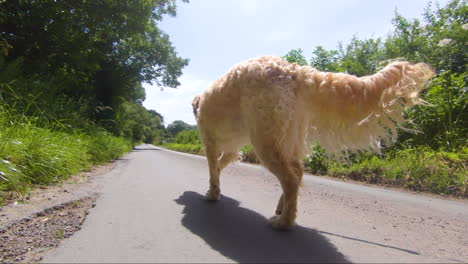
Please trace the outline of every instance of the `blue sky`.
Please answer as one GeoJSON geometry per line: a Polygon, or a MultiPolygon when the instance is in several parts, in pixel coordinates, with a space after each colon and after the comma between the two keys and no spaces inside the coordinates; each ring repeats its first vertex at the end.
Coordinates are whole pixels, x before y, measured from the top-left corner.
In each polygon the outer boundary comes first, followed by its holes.
{"type": "MultiPolygon", "coordinates": [[[[190,59],[189,65],[184,69],[183,74],[179,79],[182,84],[177,89],[167,88],[161,89],[144,83],[147,97],[143,105],[148,109],[154,109],[165,117],[165,126],[178,119],[190,124],[196,124],[191,107],[191,102],[194,96],[209,87],[210,83],[224,74],[233,65],[247,59],[263,55],[271,55],[282,56],[292,49],[301,48],[308,60],[316,46],[320,45],[328,49],[335,49],[340,41],[346,44],[355,35],[360,39],[375,37],[385,37],[392,29],[391,21],[394,16],[395,9],[407,18],[420,18],[429,0],[228,0],[190,0],[190,3],[178,2],[178,13],[176,17],[167,17],[159,24],[160,28],[168,34],[179,55],[190,59]]],[[[443,7],[448,0],[438,0],[443,7]]]]}

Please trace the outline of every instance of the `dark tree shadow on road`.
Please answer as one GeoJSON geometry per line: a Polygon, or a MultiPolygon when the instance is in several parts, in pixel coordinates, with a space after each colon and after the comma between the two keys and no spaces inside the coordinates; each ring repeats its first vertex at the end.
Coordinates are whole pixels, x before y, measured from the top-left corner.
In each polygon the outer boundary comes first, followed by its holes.
{"type": "Polygon", "coordinates": [[[315,230],[299,226],[295,226],[291,231],[276,231],[270,227],[266,218],[255,212],[245,208],[239,207],[239,202],[231,198],[222,195],[220,202],[211,202],[204,200],[203,196],[195,192],[187,191],[175,201],[179,204],[185,206],[183,213],[185,214],[182,220],[182,224],[193,233],[197,235],[204,240],[215,250],[235,261],[243,263],[248,262],[274,262],[291,263],[298,262],[341,263],[350,261],[331,244],[328,239],[315,230]]]}

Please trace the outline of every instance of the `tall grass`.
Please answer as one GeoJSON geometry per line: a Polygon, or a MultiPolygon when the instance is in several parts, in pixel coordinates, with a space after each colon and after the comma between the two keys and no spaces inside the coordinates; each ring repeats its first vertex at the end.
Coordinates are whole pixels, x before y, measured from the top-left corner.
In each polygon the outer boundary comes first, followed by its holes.
{"type": "Polygon", "coordinates": [[[26,193],[30,187],[37,184],[41,185],[56,184],[72,175],[89,168],[93,165],[115,159],[132,148],[131,141],[115,137],[101,130],[91,132],[81,131],[64,126],[57,120],[42,120],[35,117],[29,117],[20,113],[16,113],[14,107],[0,102],[0,203],[6,200],[18,197],[26,193]]]}
{"type": "Polygon", "coordinates": [[[116,137],[107,132],[103,130],[101,131],[85,134],[85,139],[87,146],[87,153],[90,157],[89,159],[92,164],[97,164],[105,162],[116,159],[120,157],[125,153],[131,150],[133,146],[131,140],[121,137],[116,137]]]}

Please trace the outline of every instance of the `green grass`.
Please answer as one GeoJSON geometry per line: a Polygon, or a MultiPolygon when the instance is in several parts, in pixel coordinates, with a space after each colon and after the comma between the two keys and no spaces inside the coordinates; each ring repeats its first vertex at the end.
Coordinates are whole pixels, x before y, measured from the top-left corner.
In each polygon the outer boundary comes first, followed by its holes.
{"type": "Polygon", "coordinates": [[[368,155],[360,161],[347,163],[339,162],[329,159],[326,160],[326,164],[327,172],[321,173],[336,177],[343,177],[366,182],[371,183],[390,185],[403,187],[411,190],[442,194],[453,195],[463,197],[468,197],[468,177],[467,173],[468,157],[466,150],[459,153],[436,151],[424,148],[408,149],[388,156],[382,157],[375,155],[368,155]]]}
{"type": "Polygon", "coordinates": [[[79,131],[75,129],[65,128],[57,121],[40,122],[35,118],[17,114],[7,104],[1,104],[0,109],[0,204],[7,200],[17,198],[26,193],[33,185],[43,185],[56,184],[72,175],[89,168],[93,165],[109,161],[118,157],[132,148],[131,141],[121,138],[115,137],[101,130],[90,132],[79,131]]]}
{"type": "Polygon", "coordinates": [[[183,152],[195,154],[204,155],[204,153],[201,144],[186,144],[172,143],[169,143],[161,145],[162,147],[173,150],[183,152]]]}

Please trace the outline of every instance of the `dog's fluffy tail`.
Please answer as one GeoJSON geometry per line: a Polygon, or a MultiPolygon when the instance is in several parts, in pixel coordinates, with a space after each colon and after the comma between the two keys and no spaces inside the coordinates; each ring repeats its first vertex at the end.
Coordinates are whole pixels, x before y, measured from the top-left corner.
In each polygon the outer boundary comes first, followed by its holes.
{"type": "Polygon", "coordinates": [[[354,76],[342,73],[328,73],[316,71],[309,72],[309,87],[314,87],[311,99],[314,102],[310,104],[311,116],[309,134],[310,139],[318,142],[329,152],[338,152],[342,150],[350,151],[368,149],[379,152],[381,140],[388,144],[396,139],[398,127],[404,122],[403,111],[405,107],[411,106],[422,102],[418,95],[419,91],[423,89],[426,82],[432,77],[433,73],[429,66],[423,63],[414,64],[404,61],[395,61],[373,75],[358,78],[354,76]]]}
{"type": "Polygon", "coordinates": [[[193,100],[192,103],[193,112],[196,119],[198,118],[198,112],[200,101],[200,95],[196,95],[193,100]]]}

